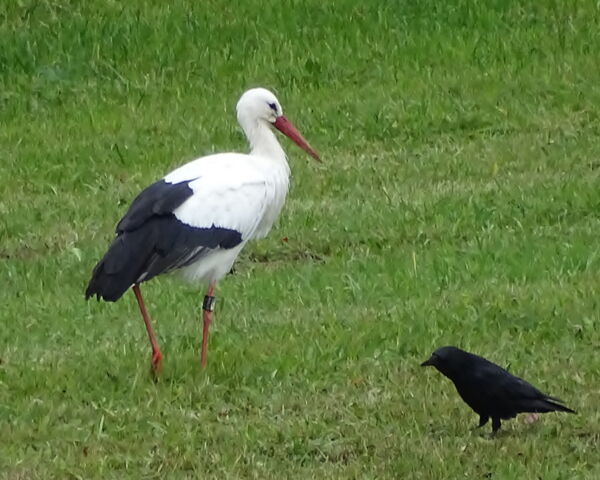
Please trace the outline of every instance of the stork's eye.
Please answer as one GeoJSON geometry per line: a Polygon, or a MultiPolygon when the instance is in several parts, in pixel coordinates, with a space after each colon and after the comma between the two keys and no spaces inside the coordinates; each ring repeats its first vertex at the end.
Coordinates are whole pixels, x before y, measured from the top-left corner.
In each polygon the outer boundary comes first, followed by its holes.
{"type": "Polygon", "coordinates": [[[277,107],[276,103],[269,103],[268,105],[276,114],[277,112],[277,107]]]}

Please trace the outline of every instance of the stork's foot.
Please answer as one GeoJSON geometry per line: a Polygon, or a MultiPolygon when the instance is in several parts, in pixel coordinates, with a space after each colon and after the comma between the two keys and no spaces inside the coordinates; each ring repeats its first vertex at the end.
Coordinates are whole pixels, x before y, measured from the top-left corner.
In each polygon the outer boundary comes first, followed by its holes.
{"type": "Polygon", "coordinates": [[[155,380],[157,379],[160,374],[162,370],[162,353],[158,350],[154,351],[153,352],[151,362],[151,373],[155,380]]]}

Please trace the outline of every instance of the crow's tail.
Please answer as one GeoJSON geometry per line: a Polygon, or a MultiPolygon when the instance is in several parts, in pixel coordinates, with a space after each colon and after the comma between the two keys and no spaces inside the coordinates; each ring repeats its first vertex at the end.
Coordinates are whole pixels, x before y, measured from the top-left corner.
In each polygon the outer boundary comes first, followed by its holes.
{"type": "Polygon", "coordinates": [[[577,412],[557,402],[560,402],[560,400],[552,397],[547,397],[544,401],[550,408],[549,412],[550,411],[559,411],[576,414],[577,412]]]}

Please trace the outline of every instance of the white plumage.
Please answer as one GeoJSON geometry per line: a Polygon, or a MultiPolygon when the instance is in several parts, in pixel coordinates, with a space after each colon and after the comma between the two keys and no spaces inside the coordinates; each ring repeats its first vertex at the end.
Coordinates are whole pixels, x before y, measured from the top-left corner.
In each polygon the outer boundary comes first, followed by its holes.
{"type": "Polygon", "coordinates": [[[164,177],[168,183],[180,182],[184,178],[194,193],[180,206],[173,211],[178,220],[190,226],[208,228],[215,226],[237,231],[241,234],[242,244],[232,249],[212,249],[193,264],[182,269],[181,274],[188,280],[214,282],[220,280],[231,268],[237,256],[248,240],[265,237],[279,215],[285,201],[289,184],[289,167],[284,157],[276,161],[259,156],[228,153],[201,158],[164,177]]]}
{"type": "Polygon", "coordinates": [[[216,282],[229,272],[236,258],[249,240],[266,236],[281,212],[288,191],[290,170],[285,155],[271,127],[275,127],[290,138],[318,161],[318,156],[297,130],[284,116],[279,102],[270,91],[257,87],[244,93],[237,104],[238,120],[251,146],[250,154],[224,153],[211,155],[194,160],[178,168],[140,193],[117,227],[117,235],[108,251],[95,268],[86,292],[86,297],[95,296],[111,301],[117,300],[132,285],[148,331],[153,350],[152,363],[155,372],[159,367],[162,356],[156,343],[139,289],[139,283],[146,281],[161,273],[177,270],[188,280],[208,282],[209,289],[205,302],[202,366],[205,362],[208,327],[211,320],[213,293],[216,282]]]}

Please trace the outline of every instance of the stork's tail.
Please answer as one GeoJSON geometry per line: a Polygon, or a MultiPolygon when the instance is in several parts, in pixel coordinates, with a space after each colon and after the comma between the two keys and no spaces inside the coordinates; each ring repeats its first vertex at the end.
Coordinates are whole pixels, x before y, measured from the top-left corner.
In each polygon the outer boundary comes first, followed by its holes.
{"type": "Polygon", "coordinates": [[[116,301],[140,278],[141,272],[150,252],[140,252],[140,247],[148,246],[142,236],[145,232],[139,231],[125,232],[116,237],[104,256],[95,267],[85,293],[85,299],[95,296],[98,300],[102,299],[106,301],[116,301]]]}

